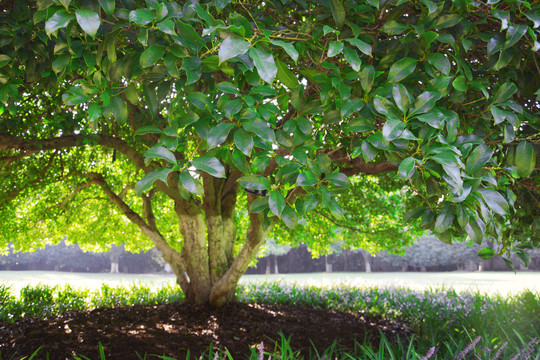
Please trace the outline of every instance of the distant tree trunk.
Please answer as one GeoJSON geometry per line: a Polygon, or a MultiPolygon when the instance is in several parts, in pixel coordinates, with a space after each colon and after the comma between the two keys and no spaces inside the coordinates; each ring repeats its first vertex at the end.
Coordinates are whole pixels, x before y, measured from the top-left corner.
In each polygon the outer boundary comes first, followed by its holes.
{"type": "Polygon", "coordinates": [[[332,273],[332,265],[328,260],[328,256],[326,255],[324,256],[325,260],[325,272],[328,273],[332,273]]]}
{"type": "Polygon", "coordinates": [[[111,266],[110,271],[111,275],[113,273],[119,273],[119,263],[117,261],[115,262],[111,260],[111,266]]]}
{"type": "Polygon", "coordinates": [[[349,271],[349,262],[348,255],[350,250],[348,249],[344,249],[343,252],[344,266],[344,270],[345,272],[349,271]]]}
{"type": "Polygon", "coordinates": [[[275,274],[279,274],[278,264],[278,260],[276,255],[273,255],[274,261],[274,266],[275,274]]]}
{"type": "Polygon", "coordinates": [[[484,268],[484,264],[481,262],[479,263],[478,264],[478,272],[483,272],[484,268]]]}
{"type": "Polygon", "coordinates": [[[271,257],[272,256],[268,255],[266,261],[266,273],[267,275],[271,274],[271,257]]]}
{"type": "Polygon", "coordinates": [[[361,251],[365,264],[365,271],[366,273],[370,273],[372,272],[371,265],[371,260],[372,256],[371,255],[368,251],[364,250],[361,251]]]}

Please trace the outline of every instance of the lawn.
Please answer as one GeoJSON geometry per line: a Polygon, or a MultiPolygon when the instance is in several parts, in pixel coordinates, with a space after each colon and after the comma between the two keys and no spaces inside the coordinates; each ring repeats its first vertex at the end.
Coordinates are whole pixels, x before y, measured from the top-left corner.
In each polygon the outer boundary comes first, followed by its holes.
{"type": "MultiPolygon", "coordinates": [[[[420,290],[443,287],[452,288],[458,291],[467,291],[506,295],[519,293],[526,289],[540,293],[540,272],[431,272],[427,273],[411,272],[355,273],[338,273],[281,274],[275,275],[246,275],[242,278],[241,283],[259,282],[274,282],[278,281],[289,284],[293,283],[313,285],[322,285],[345,284],[353,286],[380,287],[402,287],[420,290]]],[[[113,286],[122,285],[126,286],[139,283],[156,288],[166,284],[175,284],[174,275],[164,274],[134,274],[82,273],[35,271],[0,271],[0,283],[7,283],[13,286],[14,293],[18,294],[21,288],[27,285],[45,284],[53,286],[69,284],[73,287],[86,288],[92,290],[100,288],[103,283],[113,286]]]]}

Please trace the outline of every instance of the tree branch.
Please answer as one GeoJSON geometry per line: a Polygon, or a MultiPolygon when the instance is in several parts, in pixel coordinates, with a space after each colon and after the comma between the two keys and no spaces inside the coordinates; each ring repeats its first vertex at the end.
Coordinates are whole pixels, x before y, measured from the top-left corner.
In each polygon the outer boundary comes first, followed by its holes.
{"type": "Polygon", "coordinates": [[[138,226],[141,231],[150,239],[161,252],[164,259],[172,265],[176,265],[180,273],[177,277],[180,282],[184,279],[183,273],[185,272],[185,262],[180,253],[171,247],[157,229],[145,222],[141,216],[135,212],[115,193],[110,188],[101,174],[97,173],[90,173],[86,175],[100,186],[110,201],[133,223],[138,226]]]}

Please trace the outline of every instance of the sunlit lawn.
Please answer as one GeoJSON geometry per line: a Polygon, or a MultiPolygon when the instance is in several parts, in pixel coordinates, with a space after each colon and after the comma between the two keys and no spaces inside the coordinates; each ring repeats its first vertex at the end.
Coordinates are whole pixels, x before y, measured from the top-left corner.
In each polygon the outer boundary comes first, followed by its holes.
{"type": "MultiPolygon", "coordinates": [[[[343,283],[354,286],[405,287],[414,289],[445,288],[453,288],[458,291],[478,291],[490,294],[498,293],[502,295],[518,293],[526,289],[540,292],[540,272],[468,272],[443,272],[421,273],[417,272],[371,273],[360,273],[318,273],[296,274],[260,275],[247,275],[242,278],[242,282],[267,282],[282,281],[288,283],[319,285],[327,285],[343,283]]],[[[103,282],[111,286],[136,284],[140,283],[154,287],[175,283],[174,275],[166,274],[134,274],[80,273],[37,271],[0,271],[0,282],[12,285],[15,294],[19,294],[20,289],[28,284],[35,285],[39,283],[53,286],[69,284],[73,287],[86,288],[92,290],[100,288],[103,282]]]]}

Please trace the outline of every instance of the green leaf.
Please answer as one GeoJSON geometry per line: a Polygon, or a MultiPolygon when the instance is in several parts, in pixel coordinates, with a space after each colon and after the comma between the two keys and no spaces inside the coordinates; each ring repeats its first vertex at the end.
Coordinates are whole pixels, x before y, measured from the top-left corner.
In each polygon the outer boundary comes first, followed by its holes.
{"type": "Polygon", "coordinates": [[[205,42],[192,26],[176,19],[176,26],[178,29],[178,36],[172,35],[173,39],[182,45],[187,47],[195,53],[198,53],[200,49],[204,48],[206,46],[205,42]]]}
{"type": "Polygon", "coordinates": [[[299,175],[297,179],[297,185],[302,186],[313,186],[317,184],[318,182],[314,174],[310,171],[304,171],[299,174],[299,175]]]}
{"type": "Polygon", "coordinates": [[[344,46],[344,45],[342,42],[338,41],[332,41],[329,43],[327,56],[330,57],[332,57],[342,53],[344,46]]]}
{"type": "Polygon", "coordinates": [[[224,167],[221,163],[216,157],[210,156],[205,155],[198,158],[192,159],[191,163],[196,169],[201,170],[215,177],[220,178],[225,178],[226,176],[224,167]]]}
{"type": "Polygon", "coordinates": [[[114,117],[119,124],[123,125],[127,122],[128,116],[128,107],[126,103],[123,99],[118,96],[117,96],[113,98],[112,97],[110,104],[111,109],[114,117]]]}
{"type": "Polygon", "coordinates": [[[516,43],[526,34],[528,27],[529,26],[523,25],[513,25],[508,27],[506,35],[506,41],[504,45],[504,49],[507,49],[511,47],[516,43]]]}
{"type": "Polygon", "coordinates": [[[476,190],[480,194],[491,211],[502,216],[506,215],[509,209],[508,204],[506,200],[499,192],[491,190],[480,188],[476,190]]]}
{"type": "Polygon", "coordinates": [[[255,119],[256,120],[251,120],[247,122],[242,125],[245,130],[254,133],[259,137],[264,140],[274,143],[276,142],[274,130],[267,125],[269,124],[261,120],[255,119]]]}
{"type": "Polygon", "coordinates": [[[460,75],[452,82],[453,86],[456,90],[465,92],[467,89],[466,77],[464,75],[460,75]]]}
{"type": "Polygon", "coordinates": [[[227,138],[230,132],[234,128],[234,124],[230,123],[221,123],[216,126],[210,129],[207,140],[208,146],[209,149],[213,148],[218,145],[224,142],[227,138]]]}
{"type": "Polygon", "coordinates": [[[76,17],[77,21],[85,33],[89,35],[94,38],[100,26],[100,19],[99,14],[90,10],[80,9],[76,11],[76,17]]]}
{"type": "Polygon", "coordinates": [[[114,13],[115,7],[115,0],[99,0],[100,5],[107,15],[110,15],[114,13]]]}
{"type": "Polygon", "coordinates": [[[332,173],[325,176],[324,179],[325,180],[331,183],[336,186],[341,187],[348,187],[352,184],[351,183],[349,179],[345,174],[341,173],[332,173]]]}
{"type": "Polygon", "coordinates": [[[533,146],[529,142],[525,141],[521,141],[516,149],[516,154],[515,158],[518,176],[523,177],[527,177],[534,171],[536,164],[536,154],[533,146]]]}
{"type": "Polygon", "coordinates": [[[365,54],[365,55],[372,56],[372,46],[369,44],[359,39],[355,38],[348,38],[344,40],[348,42],[352,45],[358,48],[361,52],[365,54]]]}
{"type": "Polygon", "coordinates": [[[265,81],[271,85],[277,74],[277,69],[276,64],[272,55],[261,50],[256,48],[251,48],[249,51],[249,55],[254,62],[256,68],[260,77],[265,81]]]}
{"type": "Polygon", "coordinates": [[[183,170],[179,175],[179,185],[183,186],[186,190],[193,194],[198,195],[203,195],[204,191],[203,187],[199,180],[198,179],[194,179],[188,170],[183,170]]]}
{"type": "Polygon", "coordinates": [[[403,114],[405,114],[408,112],[410,105],[410,97],[409,93],[407,89],[404,85],[397,83],[399,84],[395,84],[392,90],[393,97],[396,104],[403,114]]]}
{"type": "Polygon", "coordinates": [[[340,28],[345,22],[346,15],[345,14],[345,10],[341,2],[341,0],[330,0],[329,2],[333,18],[336,23],[338,28],[340,28]]]}
{"type": "Polygon", "coordinates": [[[285,199],[281,193],[282,192],[280,192],[276,190],[272,190],[269,195],[268,204],[271,212],[275,215],[279,217],[280,217],[286,205],[285,199]]]}
{"type": "Polygon", "coordinates": [[[310,120],[304,117],[302,117],[297,119],[297,123],[298,127],[302,133],[306,135],[310,135],[313,128],[313,126],[310,120]]]}
{"type": "Polygon", "coordinates": [[[392,20],[387,22],[382,26],[381,31],[387,34],[392,35],[397,35],[403,33],[405,30],[409,29],[409,26],[400,23],[395,20],[392,20]]]}
{"type": "Polygon", "coordinates": [[[158,104],[157,95],[154,89],[153,89],[145,83],[143,86],[143,93],[149,110],[152,117],[153,119],[157,114],[158,108],[158,104]]]}
{"type": "Polygon", "coordinates": [[[245,188],[255,190],[265,190],[270,188],[271,187],[270,183],[267,178],[264,177],[260,175],[250,174],[240,178],[236,181],[240,184],[245,188]]]}
{"type": "Polygon", "coordinates": [[[433,27],[436,29],[442,29],[452,27],[458,24],[461,20],[461,16],[457,14],[448,14],[446,15],[441,16],[433,23],[433,27]]]}
{"type": "Polygon", "coordinates": [[[438,233],[442,233],[449,229],[452,224],[454,217],[454,215],[451,209],[447,206],[446,205],[438,216],[437,215],[436,221],[434,227],[434,232],[438,233]]]}
{"type": "Polygon", "coordinates": [[[138,9],[130,11],[129,16],[129,20],[136,23],[137,24],[143,26],[148,24],[154,21],[155,17],[155,15],[153,11],[147,8],[141,8],[143,9],[138,9]]]}
{"type": "Polygon", "coordinates": [[[415,101],[414,106],[412,113],[415,114],[422,114],[427,112],[433,108],[438,100],[441,99],[442,95],[441,93],[429,91],[425,91],[419,95],[415,101]]]}
{"type": "Polygon", "coordinates": [[[354,71],[360,71],[362,62],[359,56],[358,55],[357,51],[348,47],[344,47],[343,52],[345,59],[351,66],[354,71]]]}
{"type": "Polygon", "coordinates": [[[169,150],[166,148],[161,146],[157,146],[149,149],[145,152],[144,157],[152,159],[156,158],[165,160],[171,163],[172,164],[176,165],[177,163],[175,155],[169,150]]]}
{"type": "Polygon", "coordinates": [[[74,18],[73,15],[69,14],[64,10],[59,10],[48,19],[45,24],[45,28],[46,34],[50,36],[50,34],[57,30],[61,28],[66,28],[69,23],[74,18]]]}
{"type": "Polygon", "coordinates": [[[293,60],[296,63],[298,59],[299,55],[298,51],[296,49],[293,44],[284,42],[285,41],[280,40],[276,40],[270,39],[270,41],[273,45],[282,47],[286,52],[293,60]]]}
{"type": "Polygon", "coordinates": [[[482,259],[485,260],[489,260],[495,256],[496,256],[496,253],[493,249],[489,248],[485,247],[487,248],[481,248],[483,249],[479,250],[477,255],[482,259]]]}
{"type": "Polygon", "coordinates": [[[225,81],[217,84],[216,83],[216,88],[217,88],[224,93],[233,94],[238,95],[239,93],[238,89],[236,85],[230,82],[225,81]]]}
{"type": "Polygon", "coordinates": [[[341,106],[340,110],[340,114],[342,118],[345,118],[356,112],[360,111],[363,108],[364,104],[363,100],[355,98],[356,99],[349,99],[341,106]]]}
{"type": "Polygon", "coordinates": [[[55,73],[58,73],[62,71],[66,68],[69,63],[72,57],[68,54],[63,54],[54,59],[52,63],[52,68],[55,73]]]}
{"type": "Polygon", "coordinates": [[[418,61],[412,58],[406,57],[394,63],[391,67],[389,71],[388,78],[388,82],[398,82],[402,80],[414,72],[418,61]]]}
{"type": "Polygon", "coordinates": [[[187,95],[187,100],[196,107],[201,110],[204,110],[207,106],[210,107],[210,101],[207,95],[204,94],[200,92],[192,92],[187,95]]]}
{"type": "Polygon", "coordinates": [[[474,149],[469,156],[466,163],[466,170],[470,175],[474,175],[478,173],[482,168],[492,157],[493,152],[487,145],[481,144],[474,149]]]}
{"type": "Polygon", "coordinates": [[[156,24],[157,28],[161,31],[166,34],[172,35],[176,35],[175,27],[175,23],[171,19],[167,19],[163,21],[156,24]]]}
{"type": "Polygon", "coordinates": [[[218,52],[219,60],[220,64],[224,62],[229,59],[246,54],[250,48],[250,44],[246,41],[238,39],[232,37],[228,37],[222,42],[218,52]]]}
{"type": "Polygon", "coordinates": [[[410,178],[414,175],[415,171],[415,159],[412,157],[408,157],[401,162],[398,168],[398,173],[401,178],[405,180],[409,179],[410,178]]]}
{"type": "Polygon", "coordinates": [[[444,55],[440,53],[434,53],[428,56],[428,62],[432,65],[444,75],[449,75],[452,68],[450,64],[450,60],[444,55]]]}
{"type": "Polygon", "coordinates": [[[509,99],[514,95],[517,90],[517,88],[515,84],[511,83],[504,83],[504,84],[500,86],[497,92],[493,98],[493,103],[496,104],[501,103],[509,99]]]}
{"type": "Polygon", "coordinates": [[[362,89],[367,93],[369,93],[372,89],[375,77],[375,70],[373,66],[369,65],[370,66],[365,66],[360,75],[362,89]]]}
{"type": "Polygon", "coordinates": [[[139,95],[137,90],[135,86],[134,85],[130,85],[125,89],[124,93],[128,101],[134,105],[138,104],[139,100],[139,95]]]}
{"type": "Polygon", "coordinates": [[[399,120],[395,119],[390,119],[388,120],[387,120],[382,129],[382,133],[385,140],[387,141],[391,141],[396,139],[400,137],[404,130],[406,126],[407,125],[403,122],[399,120]]]}
{"type": "Polygon", "coordinates": [[[524,14],[530,21],[534,22],[534,28],[536,28],[540,27],[540,13],[539,13],[536,11],[529,11],[524,14]]]}
{"type": "Polygon", "coordinates": [[[134,191],[137,196],[140,196],[143,192],[148,190],[151,188],[155,181],[160,180],[167,184],[167,177],[172,170],[171,168],[163,168],[165,169],[155,170],[147,174],[140,180],[135,184],[134,191]]]}
{"type": "MultiPolygon", "coordinates": [[[[295,210],[289,206],[287,205],[284,209],[281,215],[281,218],[286,225],[290,228],[294,228],[297,226],[298,222],[298,217],[295,210]]],[[[332,1],[336,1],[338,0],[334,0],[332,1]]]]}
{"type": "Polygon", "coordinates": [[[13,59],[7,55],[3,54],[0,54],[0,67],[3,67],[11,62],[13,59]]]}
{"type": "Polygon", "coordinates": [[[288,88],[292,90],[293,89],[299,85],[298,79],[297,78],[292,71],[289,70],[286,64],[285,64],[278,59],[276,59],[277,72],[277,76],[278,80],[282,83],[288,88]]]}
{"type": "Polygon", "coordinates": [[[269,208],[268,201],[268,197],[264,196],[260,196],[262,197],[257,197],[252,203],[250,209],[251,213],[259,213],[264,211],[269,208]]]}
{"type": "Polygon", "coordinates": [[[232,119],[235,115],[241,111],[243,106],[243,102],[242,100],[237,98],[228,102],[224,109],[225,114],[228,118],[232,119]]]}
{"type": "Polygon", "coordinates": [[[149,67],[155,65],[157,61],[163,57],[165,53],[165,48],[161,46],[154,45],[147,48],[141,55],[139,60],[140,66],[144,68],[149,67]]]}
{"type": "Polygon", "coordinates": [[[145,126],[136,130],[134,134],[135,135],[155,134],[163,134],[163,130],[155,126],[145,126]]]}

